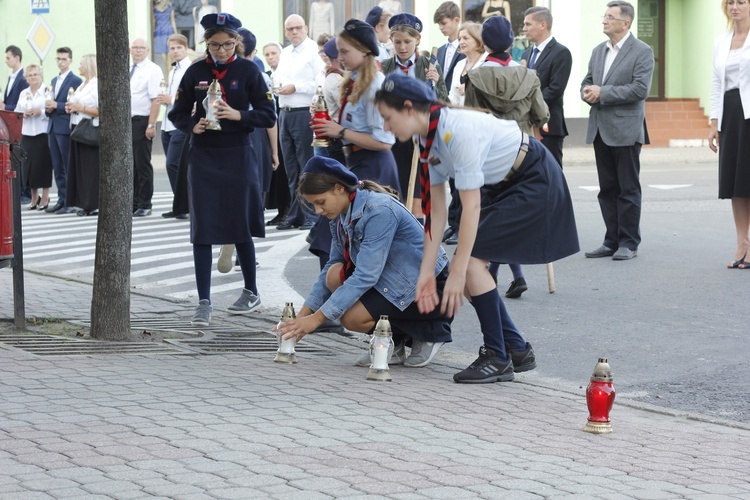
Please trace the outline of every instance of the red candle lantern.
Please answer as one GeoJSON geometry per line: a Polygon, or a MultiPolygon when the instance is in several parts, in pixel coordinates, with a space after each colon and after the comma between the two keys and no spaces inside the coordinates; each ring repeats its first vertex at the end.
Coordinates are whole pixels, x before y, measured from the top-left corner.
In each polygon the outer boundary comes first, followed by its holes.
{"type": "MultiPolygon", "coordinates": [[[[331,118],[329,114],[323,93],[322,87],[318,86],[316,92],[314,103],[313,123],[320,121],[331,121],[331,118]]],[[[314,139],[311,146],[318,147],[327,147],[330,145],[329,138],[325,136],[320,136],[314,133],[314,139]]]]}
{"type": "Polygon", "coordinates": [[[583,431],[598,434],[611,433],[612,431],[609,415],[613,405],[615,397],[615,391],[612,381],[612,373],[607,358],[599,358],[592,375],[586,391],[586,399],[589,412],[588,421],[583,431]]]}

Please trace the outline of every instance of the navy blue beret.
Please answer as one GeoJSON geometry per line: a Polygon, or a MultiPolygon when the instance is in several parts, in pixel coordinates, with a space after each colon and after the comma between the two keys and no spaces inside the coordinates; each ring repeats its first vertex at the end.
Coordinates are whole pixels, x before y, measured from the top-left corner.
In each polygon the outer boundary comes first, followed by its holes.
{"type": "Polygon", "coordinates": [[[239,28],[238,32],[242,39],[245,50],[245,55],[250,56],[255,49],[257,45],[257,41],[255,35],[249,30],[245,28],[239,28]]]}
{"type": "Polygon", "coordinates": [[[504,52],[513,44],[514,36],[511,24],[504,16],[497,15],[489,18],[482,24],[482,42],[493,52],[504,52]]]}
{"type": "Polygon", "coordinates": [[[330,175],[338,180],[343,184],[347,186],[353,186],[358,184],[359,180],[355,174],[337,160],[328,157],[315,155],[309,160],[304,167],[302,173],[308,173],[312,174],[317,173],[330,175]]]}
{"type": "Polygon", "coordinates": [[[389,28],[400,25],[407,25],[412,27],[417,31],[421,33],[423,25],[419,19],[415,16],[411,14],[405,13],[401,13],[391,17],[388,24],[389,28]]]}
{"type": "Polygon", "coordinates": [[[406,75],[399,71],[387,75],[381,87],[382,91],[402,99],[417,102],[433,102],[438,100],[434,89],[432,85],[415,78],[406,75]]]}
{"type": "Polygon", "coordinates": [[[338,50],[336,44],[336,36],[324,44],[324,51],[325,55],[331,59],[338,59],[338,50]]]}
{"type": "Polygon", "coordinates": [[[378,55],[380,50],[376,37],[374,29],[372,26],[358,19],[349,19],[344,26],[344,29],[347,33],[367,47],[373,55],[378,55]]]}
{"type": "Polygon", "coordinates": [[[201,19],[200,24],[206,30],[214,28],[225,28],[234,31],[238,31],[242,24],[240,20],[228,13],[215,13],[211,14],[208,14],[201,19]]]}
{"type": "Polygon", "coordinates": [[[373,28],[379,24],[383,13],[383,9],[379,6],[375,6],[370,10],[365,19],[365,22],[373,27],[373,28]]]}

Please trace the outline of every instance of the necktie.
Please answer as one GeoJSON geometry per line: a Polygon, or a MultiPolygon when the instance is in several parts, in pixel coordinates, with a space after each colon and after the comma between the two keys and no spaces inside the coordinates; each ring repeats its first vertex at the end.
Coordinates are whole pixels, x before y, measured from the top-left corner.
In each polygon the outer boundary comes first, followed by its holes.
{"type": "MultiPolygon", "coordinates": [[[[350,244],[350,239],[346,230],[344,230],[344,246],[343,250],[344,254],[344,264],[340,270],[340,278],[342,283],[350,276],[354,273],[355,266],[351,259],[350,252],[351,242],[350,244]]],[[[351,213],[353,209],[353,203],[356,197],[356,191],[349,194],[350,206],[350,215],[348,223],[351,223],[351,213]]],[[[339,219],[339,229],[341,224],[339,219]]]]}
{"type": "Polygon", "coordinates": [[[137,66],[136,64],[133,64],[130,71],[130,79],[132,79],[134,73],[137,66]]]}
{"type": "Polygon", "coordinates": [[[413,65],[413,61],[412,60],[408,60],[405,64],[398,63],[399,66],[405,75],[409,76],[409,70],[412,65],[413,65]]]}
{"type": "Polygon", "coordinates": [[[528,66],[529,69],[533,69],[535,66],[536,60],[538,56],[539,52],[539,49],[535,47],[532,52],[531,58],[530,58],[528,66]]]}
{"type": "Polygon", "coordinates": [[[428,132],[426,137],[424,146],[420,145],[420,182],[421,204],[422,211],[425,217],[425,231],[431,236],[431,218],[430,214],[431,210],[430,180],[429,173],[429,154],[435,137],[440,115],[440,110],[444,107],[439,104],[433,104],[430,108],[428,132]]]}

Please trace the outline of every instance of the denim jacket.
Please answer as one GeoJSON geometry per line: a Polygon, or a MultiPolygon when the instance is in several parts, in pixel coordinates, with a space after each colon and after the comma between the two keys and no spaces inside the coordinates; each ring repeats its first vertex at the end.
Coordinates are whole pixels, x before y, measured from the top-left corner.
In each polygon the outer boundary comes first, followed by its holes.
{"type": "MultiPolygon", "coordinates": [[[[320,310],[328,319],[337,320],[358,301],[369,289],[374,288],[398,309],[404,310],[414,301],[423,252],[423,227],[403,205],[389,195],[360,189],[347,214],[343,214],[330,222],[332,237],[330,257],[304,304],[314,311],[320,310]],[[343,264],[344,232],[349,235],[351,246],[350,257],[355,266],[353,274],[332,294],[326,285],[326,275],[331,265],[339,262],[343,264]]],[[[441,246],[434,273],[439,274],[449,261],[441,246]]]]}

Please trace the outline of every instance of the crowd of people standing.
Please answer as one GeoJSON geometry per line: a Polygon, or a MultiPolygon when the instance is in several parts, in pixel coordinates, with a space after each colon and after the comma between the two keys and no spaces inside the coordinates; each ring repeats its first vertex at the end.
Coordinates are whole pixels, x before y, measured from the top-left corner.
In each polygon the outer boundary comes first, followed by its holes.
{"type": "MultiPolygon", "coordinates": [[[[499,264],[509,264],[514,277],[504,296],[518,299],[528,288],[520,264],[546,264],[579,251],[570,197],[562,170],[566,126],[562,101],[572,68],[571,52],[552,36],[553,17],[547,7],[530,7],[524,14],[523,31],[531,45],[518,62],[508,54],[515,36],[508,16],[487,11],[484,23],[464,22],[455,1],[441,3],[433,19],[448,40],[432,56],[419,53],[423,22],[415,15],[374,7],[363,20],[350,18],[339,33],[323,33],[312,40],[304,17],[293,13],[283,21],[287,46],[271,41],[261,49],[270,70],[256,56],[255,37],[231,14],[212,11],[207,1],[194,32],[179,34],[175,2],[156,3],[159,37],[154,37],[155,53],[168,55],[172,65],[167,77],[148,57],[150,47],[143,37],[132,40],[130,73],[134,164],[134,217],[151,216],[153,185],[151,147],[162,110],[161,138],[175,204],[164,216],[190,220],[199,303],[191,322],[208,326],[213,308],[210,298],[212,245],[222,245],[222,258],[237,256],[245,287],[228,312],[247,315],[262,304],[255,276],[254,237],[264,237],[267,224],[281,230],[310,230],[310,250],[320,258],[321,274],[298,319],[280,327],[281,335],[300,340],[328,319],[371,332],[377,315],[389,310],[399,334],[392,361],[416,367],[426,365],[450,337],[450,321],[467,298],[476,311],[484,338],[478,359],[453,379],[464,384],[503,381],[536,366],[533,349],[512,321],[497,290],[499,264]],[[403,276],[414,276],[414,287],[405,289],[388,266],[399,248],[415,259],[401,263],[403,276]],[[322,95],[332,119],[313,121],[311,102],[322,95]],[[221,97],[211,110],[204,101],[212,81],[219,85],[221,97]],[[440,242],[457,246],[452,264],[446,264],[440,242]],[[409,336],[417,320],[438,330],[409,336]],[[187,49],[205,43],[205,54],[191,61],[187,49]],[[264,224],[263,209],[276,207],[279,216],[264,224]],[[358,260],[375,254],[389,256],[378,262],[358,260]],[[313,148],[313,138],[325,138],[329,146],[313,148]],[[424,228],[424,241],[414,237],[414,228],[424,228]]],[[[641,193],[639,155],[648,140],[644,104],[650,90],[654,64],[653,50],[630,32],[636,13],[628,1],[609,1],[601,23],[606,40],[593,49],[580,89],[581,99],[590,106],[586,143],[593,144],[600,187],[598,198],[606,229],[602,244],[585,257],[627,261],[637,256],[640,239],[641,193]]],[[[70,71],[73,55],[68,47],[57,49],[58,74],[46,88],[40,65],[21,66],[20,48],[7,47],[6,62],[12,71],[4,95],[4,107],[23,113],[23,185],[30,189],[28,209],[89,216],[98,214],[98,145],[75,138],[99,123],[96,56],[82,56],[77,76],[70,71]],[[49,203],[53,172],[58,194],[57,204],[49,203]]],[[[743,162],[748,87],[743,68],[750,13],[747,1],[721,0],[731,31],[716,42],[713,74],[710,147],[720,151],[720,198],[731,198],[738,246],[728,268],[750,268],[748,169],[743,162]]],[[[508,2],[488,2],[498,13],[508,2]]]]}

